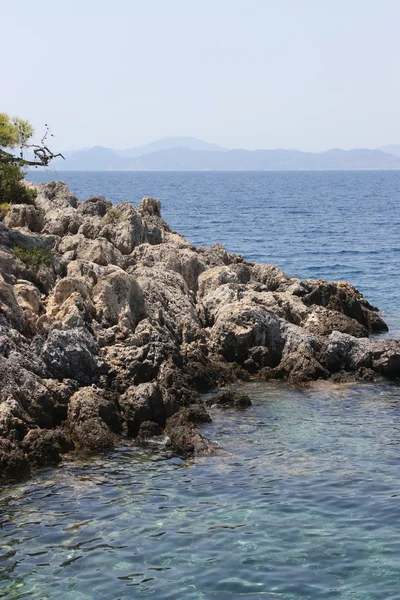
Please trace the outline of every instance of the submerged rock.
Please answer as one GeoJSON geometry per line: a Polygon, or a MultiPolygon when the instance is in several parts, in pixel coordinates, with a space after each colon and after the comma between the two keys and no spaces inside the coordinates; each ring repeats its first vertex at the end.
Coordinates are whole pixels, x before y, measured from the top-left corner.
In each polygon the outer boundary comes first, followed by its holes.
{"type": "Polygon", "coordinates": [[[250,397],[245,393],[237,390],[233,390],[225,389],[227,390],[222,390],[216,394],[215,394],[206,400],[206,406],[215,406],[221,408],[230,408],[243,409],[251,406],[251,402],[250,397]]]}
{"type": "Polygon", "coordinates": [[[194,453],[199,454],[212,454],[216,448],[214,444],[202,436],[200,432],[200,424],[212,421],[202,404],[198,404],[185,408],[180,409],[177,413],[169,418],[166,425],[165,433],[168,437],[168,447],[175,453],[182,456],[186,456],[194,453]]]}
{"type": "MultiPolygon", "coordinates": [[[[241,255],[229,254],[219,243],[209,248],[198,248],[170,229],[161,216],[161,203],[153,198],[145,198],[138,208],[129,203],[115,205],[99,195],[80,202],[61,181],[38,185],[35,206],[14,205],[0,224],[0,481],[5,481],[29,473],[31,468],[59,461],[63,453],[74,446],[89,451],[111,448],[121,434],[136,438],[140,443],[160,434],[167,436],[170,449],[179,455],[214,451],[216,447],[201,435],[200,424],[210,420],[198,394],[250,377],[285,379],[297,385],[323,378],[370,380],[381,377],[400,377],[400,341],[368,338],[369,334],[388,329],[378,312],[355,287],[345,282],[312,281],[289,277],[276,266],[247,263],[241,255]]],[[[225,389],[206,400],[206,405],[240,409],[250,405],[250,399],[239,391],[225,389]]]]}

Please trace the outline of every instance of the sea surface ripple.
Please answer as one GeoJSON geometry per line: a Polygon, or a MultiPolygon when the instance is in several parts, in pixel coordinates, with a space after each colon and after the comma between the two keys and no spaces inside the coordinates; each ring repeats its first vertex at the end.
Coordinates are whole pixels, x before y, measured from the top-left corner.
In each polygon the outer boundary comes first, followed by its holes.
{"type": "Polygon", "coordinates": [[[325,599],[368,600],[398,600],[400,575],[400,388],[390,384],[347,386],[322,383],[309,390],[296,390],[281,384],[249,384],[244,386],[254,403],[246,412],[212,411],[213,422],[204,428],[204,435],[219,441],[225,452],[221,455],[186,461],[126,446],[96,458],[64,463],[58,470],[47,470],[26,483],[7,487],[0,494],[0,509],[3,513],[0,558],[0,597],[9,600],[31,599],[72,600],[112,600],[153,597],[159,600],[230,600],[238,598],[285,600],[325,599]]]}

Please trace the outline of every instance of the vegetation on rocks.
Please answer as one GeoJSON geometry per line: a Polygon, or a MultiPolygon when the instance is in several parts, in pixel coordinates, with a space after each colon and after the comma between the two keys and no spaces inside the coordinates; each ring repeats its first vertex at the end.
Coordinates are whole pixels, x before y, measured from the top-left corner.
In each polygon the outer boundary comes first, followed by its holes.
{"type": "Polygon", "coordinates": [[[52,259],[52,255],[51,251],[44,249],[36,247],[27,247],[16,245],[13,249],[14,257],[22,261],[28,268],[35,271],[44,266],[49,264],[52,259]]]}
{"type": "Polygon", "coordinates": [[[117,208],[110,206],[109,206],[105,215],[103,218],[105,224],[115,224],[121,219],[122,215],[122,214],[117,208]]]}
{"type": "Polygon", "coordinates": [[[4,217],[8,214],[10,206],[11,205],[7,202],[3,202],[1,203],[0,204],[0,220],[4,219],[4,217]]]}
{"type": "Polygon", "coordinates": [[[56,155],[51,152],[46,145],[46,139],[49,133],[48,127],[39,145],[30,143],[35,130],[29,122],[18,117],[11,117],[4,113],[0,113],[0,203],[21,204],[33,204],[36,197],[36,190],[25,186],[22,181],[25,175],[24,166],[40,166],[47,165],[56,155]],[[34,154],[35,160],[28,160],[24,158],[24,149],[28,149],[34,154]]]}
{"type": "Polygon", "coordinates": [[[24,185],[23,181],[25,174],[19,165],[13,164],[0,164],[0,204],[33,204],[37,194],[35,190],[24,185]]]}

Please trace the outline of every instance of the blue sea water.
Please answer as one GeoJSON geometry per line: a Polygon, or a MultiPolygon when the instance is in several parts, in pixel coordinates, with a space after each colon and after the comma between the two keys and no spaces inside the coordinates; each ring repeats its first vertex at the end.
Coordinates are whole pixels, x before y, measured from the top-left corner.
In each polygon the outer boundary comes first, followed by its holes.
{"type": "MultiPolygon", "coordinates": [[[[185,461],[127,444],[99,457],[66,460],[59,469],[43,471],[32,479],[0,490],[0,599],[111,600],[152,597],[157,600],[230,600],[240,598],[278,600],[400,600],[400,387],[394,383],[339,385],[324,381],[309,389],[295,389],[282,383],[250,383],[243,385],[254,403],[246,412],[212,411],[213,422],[203,427],[205,435],[220,442],[222,454],[185,461]]],[[[62,178],[80,198],[99,193],[117,201],[128,200],[138,203],[143,195],[154,195],[162,200],[164,218],[196,244],[224,243],[229,250],[241,252],[247,259],[275,263],[294,276],[351,280],[374,303],[381,307],[395,337],[400,335],[399,222],[400,172],[334,172],[326,173],[62,173],[62,178]]],[[[36,180],[53,179],[54,173],[36,172],[29,176],[36,180]]]]}

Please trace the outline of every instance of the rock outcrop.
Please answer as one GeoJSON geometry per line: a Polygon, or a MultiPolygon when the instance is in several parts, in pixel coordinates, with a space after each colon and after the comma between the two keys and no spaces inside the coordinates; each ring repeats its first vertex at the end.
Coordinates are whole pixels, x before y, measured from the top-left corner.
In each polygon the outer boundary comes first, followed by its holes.
{"type": "Polygon", "coordinates": [[[201,435],[200,424],[210,419],[204,404],[224,408],[244,408],[250,405],[249,397],[236,390],[224,389],[204,402],[199,394],[249,377],[286,379],[298,385],[330,376],[372,380],[377,377],[400,377],[400,341],[368,338],[369,334],[388,329],[377,311],[356,288],[345,282],[306,281],[287,276],[277,266],[248,263],[239,255],[230,254],[218,243],[210,248],[197,248],[169,228],[162,218],[160,201],[146,197],[138,208],[128,203],[114,206],[102,196],[80,202],[61,181],[37,186],[38,195],[34,206],[13,205],[0,225],[0,482],[28,474],[32,468],[58,462],[62,454],[74,448],[93,452],[112,447],[122,435],[137,438],[138,442],[163,434],[170,449],[179,455],[212,451],[215,447],[201,435]]]}

